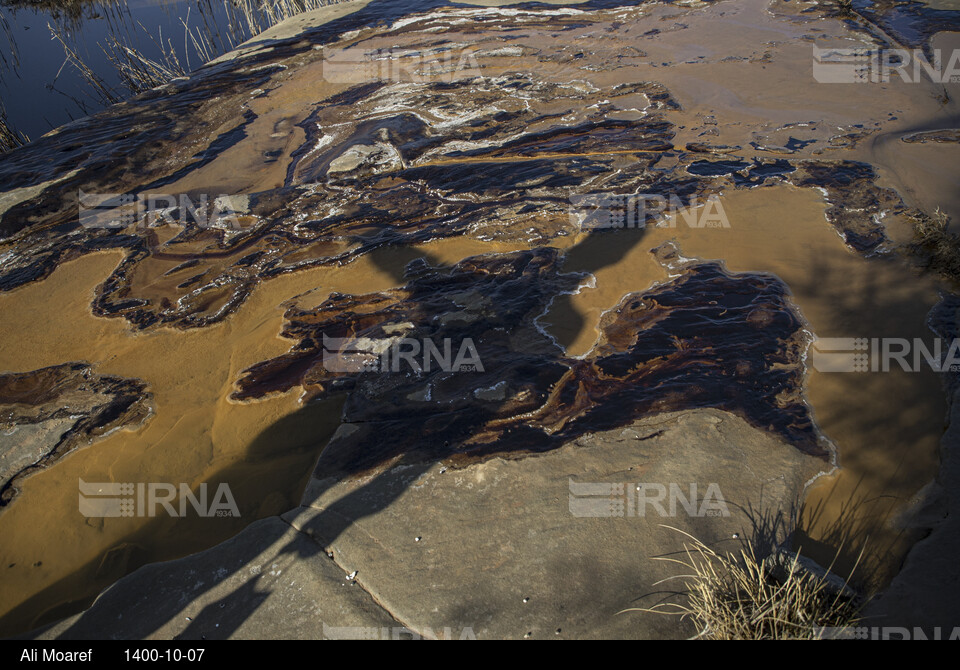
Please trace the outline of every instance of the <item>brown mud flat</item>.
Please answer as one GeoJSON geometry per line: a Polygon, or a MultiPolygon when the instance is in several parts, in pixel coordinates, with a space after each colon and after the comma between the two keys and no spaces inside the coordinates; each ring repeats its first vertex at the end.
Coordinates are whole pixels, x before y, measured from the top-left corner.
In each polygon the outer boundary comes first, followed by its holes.
{"type": "MultiPolygon", "coordinates": [[[[877,581],[889,579],[922,529],[890,523],[936,474],[945,403],[940,377],[932,372],[872,375],[818,373],[806,360],[811,337],[933,337],[925,322],[942,286],[902,260],[895,250],[916,210],[960,213],[956,182],[956,102],[927,87],[821,85],[808,76],[813,40],[887,45],[890,31],[868,17],[855,23],[814,5],[753,0],[682,7],[659,3],[511,9],[424,6],[420,12],[377,1],[291,39],[273,42],[54,133],[0,160],[0,311],[0,342],[0,369],[39,386],[43,370],[79,361],[94,379],[142,384],[132,406],[154,410],[17,484],[21,494],[0,513],[1,633],[18,633],[81,608],[110,583],[142,564],[189,554],[231,537],[249,522],[295,508],[320,451],[340,423],[375,423],[383,429],[349,452],[324,452],[330,475],[361,477],[401,459],[463,467],[493,456],[540,454],[574,438],[681,408],[722,408],[841,469],[810,487],[800,524],[802,549],[828,564],[846,536],[867,536],[877,581]],[[82,519],[76,510],[76,480],[230,483],[241,510],[239,519],[82,519]],[[330,372],[324,365],[324,336],[352,342],[408,337],[474,342],[483,369],[392,375],[330,372]],[[478,72],[348,80],[328,65],[348,49],[468,50],[478,72]],[[642,193],[695,204],[672,218],[646,218],[634,230],[598,230],[586,226],[576,204],[586,198],[642,193]],[[202,224],[187,215],[92,207],[81,193],[185,194],[193,202],[227,196],[231,205],[202,224]],[[718,197],[727,226],[689,225],[710,196],[718,197]]],[[[840,565],[847,568],[861,547],[847,544],[840,565]]],[[[937,13],[924,26],[960,26],[937,13]]]]}

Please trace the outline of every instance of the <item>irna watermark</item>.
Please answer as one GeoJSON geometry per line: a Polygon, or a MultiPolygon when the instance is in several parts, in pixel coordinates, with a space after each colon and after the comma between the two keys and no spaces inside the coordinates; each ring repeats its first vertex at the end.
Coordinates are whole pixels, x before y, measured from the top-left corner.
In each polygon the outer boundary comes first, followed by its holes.
{"type": "Polygon", "coordinates": [[[425,50],[392,48],[368,49],[353,47],[338,49],[325,49],[321,65],[323,79],[333,83],[347,83],[351,84],[378,81],[415,83],[420,82],[449,82],[480,77],[482,73],[476,58],[476,49],[472,47],[453,47],[445,46],[425,50]]]}
{"type": "Polygon", "coordinates": [[[431,337],[422,339],[403,337],[377,338],[332,338],[324,334],[322,338],[323,351],[322,358],[324,368],[332,372],[372,372],[387,373],[404,371],[418,373],[440,370],[446,372],[483,372],[484,368],[476,346],[471,338],[465,338],[458,343],[455,351],[452,338],[443,338],[438,345],[431,337]]]}
{"type": "Polygon", "coordinates": [[[880,640],[960,640],[960,627],[916,627],[880,626],[850,626],[846,627],[820,627],[815,629],[815,633],[822,639],[880,640]]]}
{"type": "Polygon", "coordinates": [[[579,230],[644,228],[651,223],[658,227],[676,227],[680,221],[690,228],[729,228],[730,224],[719,196],[712,194],[701,200],[697,195],[685,202],[675,195],[643,194],[588,193],[571,196],[570,220],[579,230]]]}
{"type": "Polygon", "coordinates": [[[574,517],[641,517],[656,516],[665,518],[683,515],[690,517],[729,517],[730,513],[718,483],[710,483],[704,488],[693,482],[684,485],[640,482],[630,483],[576,482],[569,478],[568,509],[574,517]]]}
{"type": "Polygon", "coordinates": [[[811,346],[811,360],[813,368],[819,372],[887,372],[891,370],[900,370],[911,372],[930,370],[937,372],[960,371],[960,339],[946,340],[938,338],[928,343],[919,338],[859,338],[817,338],[811,346]]]}
{"type": "Polygon", "coordinates": [[[390,627],[342,626],[329,626],[323,623],[323,639],[330,640],[417,640],[423,639],[442,640],[473,640],[477,639],[472,627],[465,627],[457,629],[446,627],[437,630],[426,628],[419,632],[405,627],[396,626],[390,627]]]}
{"type": "Polygon", "coordinates": [[[954,49],[944,53],[939,48],[932,51],[932,61],[926,57],[922,50],[853,48],[821,48],[813,46],[813,76],[818,83],[888,83],[892,81],[907,83],[917,83],[926,80],[940,84],[960,82],[960,50],[954,49]]]}
{"type": "Polygon", "coordinates": [[[136,225],[146,228],[168,224],[184,225],[191,223],[203,228],[213,228],[229,230],[242,230],[240,216],[247,210],[248,196],[221,194],[214,195],[202,193],[191,196],[187,194],[97,194],[78,191],[79,221],[84,228],[110,228],[121,229],[136,225]]]}
{"type": "Polygon", "coordinates": [[[89,483],[79,478],[79,512],[86,517],[154,517],[163,512],[172,517],[186,517],[191,511],[199,517],[239,517],[240,513],[228,484],[221,482],[212,496],[208,495],[208,485],[202,482],[195,493],[188,484],[181,483],[178,487],[170,483],[89,483]]]}

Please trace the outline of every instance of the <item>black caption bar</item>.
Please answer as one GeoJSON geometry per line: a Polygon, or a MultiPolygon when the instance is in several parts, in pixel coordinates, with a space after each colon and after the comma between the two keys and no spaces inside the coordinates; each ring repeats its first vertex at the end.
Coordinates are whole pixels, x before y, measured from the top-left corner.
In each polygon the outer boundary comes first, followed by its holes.
{"type": "MultiPolygon", "coordinates": [[[[140,664],[174,663],[188,665],[205,664],[215,660],[218,664],[230,660],[230,656],[236,656],[239,661],[242,653],[239,648],[231,653],[231,645],[215,644],[217,651],[211,650],[211,644],[205,641],[98,641],[78,642],[38,641],[22,642],[5,641],[0,644],[5,668],[15,663],[24,668],[34,664],[61,663],[82,665],[111,663],[140,664]]],[[[247,650],[242,652],[244,658],[250,659],[247,650]]]]}
{"type": "Polygon", "coordinates": [[[61,665],[69,664],[78,667],[115,667],[119,664],[132,668],[157,666],[206,667],[220,668],[232,663],[239,667],[246,667],[258,663],[275,665],[278,654],[278,645],[283,645],[284,641],[277,640],[263,641],[204,641],[89,641],[85,642],[65,641],[6,641],[0,641],[0,664],[6,670],[13,668],[27,669],[54,663],[61,665]]]}
{"type": "Polygon", "coordinates": [[[235,661],[239,667],[263,661],[275,664],[277,656],[277,645],[286,642],[281,640],[227,641],[223,640],[121,641],[44,641],[0,640],[0,666],[7,670],[12,667],[23,668],[51,663],[73,664],[79,667],[106,664],[113,666],[119,663],[132,667],[165,664],[177,664],[185,667],[207,665],[214,662],[218,668],[235,661]]]}

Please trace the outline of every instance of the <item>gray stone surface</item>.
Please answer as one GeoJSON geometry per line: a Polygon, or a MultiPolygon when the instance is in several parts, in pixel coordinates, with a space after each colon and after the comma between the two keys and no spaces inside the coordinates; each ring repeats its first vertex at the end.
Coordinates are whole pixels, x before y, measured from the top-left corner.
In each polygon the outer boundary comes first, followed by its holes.
{"type": "Polygon", "coordinates": [[[52,450],[61,440],[66,432],[75,425],[76,420],[69,417],[58,417],[32,424],[16,425],[7,430],[0,432],[0,486],[4,485],[19,472],[37,462],[52,450]]]}
{"type": "Polygon", "coordinates": [[[254,523],[234,538],[211,549],[180,560],[144,566],[106,590],[89,610],[45,629],[36,636],[42,639],[270,639],[322,639],[325,626],[368,628],[393,627],[399,625],[354,584],[322,553],[317,545],[275,516],[254,523]]]}
{"type": "MultiPolygon", "coordinates": [[[[654,559],[683,550],[685,531],[715,546],[734,550],[760,526],[767,535],[769,518],[790,510],[810,478],[829,467],[729,413],[706,409],[666,414],[633,423],[630,427],[586,436],[548,453],[508,459],[496,458],[457,469],[439,463],[394,465],[367,477],[343,482],[314,478],[307,487],[302,506],[278,518],[259,521],[228,542],[186,559],[141,568],[105,592],[87,612],[43,631],[42,638],[164,638],[173,637],[296,638],[394,636],[401,626],[427,638],[674,638],[696,633],[673,617],[621,611],[631,607],[649,607],[682,586],[676,581],[657,583],[679,573],[677,565],[654,559]],[[671,516],[669,485],[674,483],[689,498],[691,483],[698,487],[692,515],[679,501],[671,516]],[[659,484],[667,488],[662,515],[650,501],[642,505],[636,489],[639,483],[653,500],[659,484]],[[596,496],[576,485],[607,484],[596,496]],[[716,488],[707,507],[703,505],[710,484],[716,488]]],[[[370,425],[343,427],[329,447],[338,450],[361,444],[370,425]]]]}
{"type": "Polygon", "coordinates": [[[27,372],[0,372],[0,508],[10,503],[17,495],[22,481],[39,470],[49,467],[75,449],[89,445],[116,429],[123,427],[132,428],[143,422],[151,412],[151,396],[145,384],[138,380],[98,375],[88,363],[75,362],[51,366],[27,372]]]}
{"type": "MultiPolygon", "coordinates": [[[[753,533],[752,509],[770,516],[789,509],[807,481],[826,465],[716,409],[673,413],[635,423],[631,428],[590,435],[553,452],[511,460],[498,458],[463,469],[401,464],[370,479],[342,482],[313,479],[304,496],[304,506],[284,517],[334,553],[334,559],[397,618],[416,631],[472,630],[478,638],[544,638],[563,637],[677,637],[695,633],[672,618],[634,612],[617,614],[628,607],[649,607],[680,583],[655,584],[677,573],[679,566],[653,559],[683,549],[682,530],[723,548],[739,548],[735,533],[746,539],[753,533]],[[690,517],[679,504],[676,516],[661,517],[654,506],[646,505],[643,519],[625,505],[619,516],[582,518],[571,511],[583,496],[571,491],[571,481],[654,486],[675,483],[688,495],[690,483],[697,483],[701,501],[709,484],[717,483],[731,516],[690,517]]],[[[334,440],[361,440],[360,431],[345,430],[334,440]]],[[[624,501],[630,489],[607,498],[624,501]]]]}

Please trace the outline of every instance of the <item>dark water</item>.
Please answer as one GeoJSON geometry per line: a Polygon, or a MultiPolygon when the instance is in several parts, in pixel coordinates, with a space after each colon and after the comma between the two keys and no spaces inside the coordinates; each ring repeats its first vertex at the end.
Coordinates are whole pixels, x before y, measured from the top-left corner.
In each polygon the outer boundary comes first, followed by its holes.
{"type": "MultiPolygon", "coordinates": [[[[222,3],[205,0],[125,0],[120,2],[91,0],[70,11],[30,5],[4,3],[0,10],[6,22],[6,31],[0,26],[0,97],[10,126],[34,140],[55,127],[100,110],[105,106],[77,70],[65,62],[64,48],[52,36],[48,24],[58,30],[85,63],[123,98],[129,94],[122,84],[120,77],[101,47],[113,33],[147,57],[158,61],[162,56],[156,41],[162,33],[164,43],[174,50],[182,65],[194,68],[203,63],[196,49],[185,36],[182,19],[196,32],[208,24],[213,31],[224,31],[228,18],[222,3]]],[[[225,34],[218,32],[213,39],[221,38],[224,46],[229,44],[225,34]]]]}
{"type": "Polygon", "coordinates": [[[911,1],[906,2],[886,0],[854,0],[853,5],[860,15],[875,23],[906,47],[929,49],[928,41],[937,31],[955,31],[960,12],[946,9],[934,9],[923,2],[911,1]]]}

